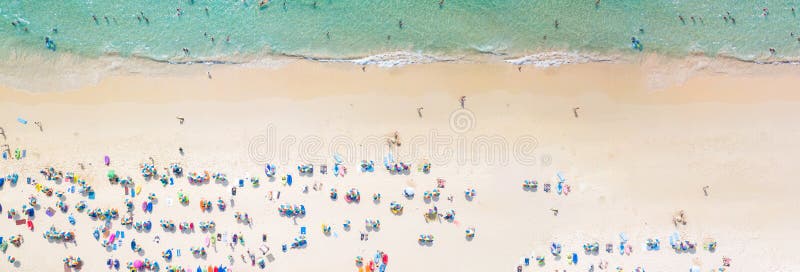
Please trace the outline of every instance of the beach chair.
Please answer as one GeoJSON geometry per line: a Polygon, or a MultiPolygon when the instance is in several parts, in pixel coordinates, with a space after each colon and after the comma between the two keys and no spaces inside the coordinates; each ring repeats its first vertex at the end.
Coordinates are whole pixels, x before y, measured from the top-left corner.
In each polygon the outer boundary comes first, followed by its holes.
{"type": "Polygon", "coordinates": [[[262,253],[262,255],[266,255],[269,252],[270,248],[264,244],[262,244],[259,248],[259,249],[262,253]]]}
{"type": "Polygon", "coordinates": [[[300,234],[302,235],[306,235],[306,230],[308,229],[304,226],[300,227],[300,234]]]}

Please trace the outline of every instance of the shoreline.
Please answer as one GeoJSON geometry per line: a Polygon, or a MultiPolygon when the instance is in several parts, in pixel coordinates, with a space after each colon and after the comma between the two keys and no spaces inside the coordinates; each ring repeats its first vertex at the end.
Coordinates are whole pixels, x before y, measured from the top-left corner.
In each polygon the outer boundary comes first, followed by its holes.
{"type": "Polygon", "coordinates": [[[483,54],[448,56],[427,55],[419,53],[399,51],[351,58],[330,58],[295,55],[272,55],[259,57],[254,60],[188,60],[182,61],[158,60],[140,57],[123,57],[116,55],[110,55],[98,58],[90,58],[60,53],[55,58],[31,53],[13,54],[5,64],[0,64],[0,70],[8,72],[0,76],[0,87],[30,92],[68,91],[97,84],[109,77],[122,77],[136,75],[146,75],[157,76],[164,74],[187,75],[201,70],[224,69],[254,69],[269,70],[299,63],[310,64],[341,64],[342,69],[359,69],[363,67],[386,69],[403,69],[407,66],[437,66],[443,64],[452,64],[456,66],[473,66],[482,65],[506,68],[543,69],[557,69],[564,66],[604,63],[618,64],[622,66],[639,66],[644,72],[687,73],[681,69],[691,67],[689,74],[682,75],[683,79],[675,80],[681,81],[691,77],[700,70],[710,70],[710,73],[743,74],[760,73],[769,74],[780,70],[769,67],[773,66],[787,67],[791,71],[800,71],[800,60],[744,60],[727,56],[710,57],[700,54],[692,54],[682,57],[666,56],[653,53],[639,54],[603,54],[562,51],[548,51],[518,56],[483,54]]]}

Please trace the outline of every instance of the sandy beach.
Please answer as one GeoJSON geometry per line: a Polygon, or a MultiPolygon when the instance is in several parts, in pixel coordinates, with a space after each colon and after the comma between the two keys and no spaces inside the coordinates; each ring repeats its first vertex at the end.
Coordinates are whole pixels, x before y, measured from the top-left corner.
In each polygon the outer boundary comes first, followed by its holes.
{"type": "Polygon", "coordinates": [[[586,63],[541,69],[498,63],[439,63],[388,68],[295,60],[272,68],[235,65],[177,66],[178,73],[112,75],[92,84],[64,91],[29,90],[0,87],[0,144],[27,151],[25,158],[0,160],[0,176],[20,174],[16,187],[7,182],[0,190],[2,213],[27,203],[30,195],[38,197],[34,231],[5,218],[0,221],[0,236],[23,235],[21,247],[9,246],[0,263],[1,271],[56,271],[65,266],[61,260],[70,255],[83,259],[83,271],[105,271],[108,258],[125,263],[148,258],[164,268],[171,265],[189,268],[223,265],[235,271],[259,271],[239,256],[250,252],[266,261],[267,271],[359,271],[354,260],[359,255],[370,261],[377,250],[390,256],[386,271],[518,271],[585,271],[605,260],[607,270],[687,271],[694,265],[708,272],[723,267],[723,256],[733,259],[726,271],[800,271],[793,252],[794,231],[800,228],[800,219],[787,210],[800,204],[795,195],[800,187],[791,177],[800,174],[791,164],[800,150],[800,127],[794,120],[800,110],[798,67],[791,65],[761,65],[695,58],[671,62],[654,56],[631,62],[586,63]],[[112,219],[111,232],[125,231],[124,243],[115,250],[101,245],[91,232],[103,222],[73,208],[82,199],[93,209],[117,208],[125,218],[125,198],[134,202],[133,221],[152,220],[153,230],[139,232],[112,219]],[[48,181],[39,171],[49,167],[81,177],[94,187],[96,200],[77,193],[64,193],[69,210],[49,216],[44,211],[58,202],[25,182],[28,177],[56,191],[65,191],[74,183],[48,181]],[[141,177],[140,165],[152,161],[161,175],[171,163],[179,163],[186,172],[226,173],[229,183],[189,184],[185,175],[168,185],[141,177]],[[215,234],[242,234],[245,244],[206,246],[207,233],[196,228],[190,233],[164,231],[157,223],[162,219],[184,222],[215,221],[215,234]],[[110,184],[106,176],[111,169],[121,177],[130,176],[142,192],[131,198],[120,184],[110,184]],[[413,163],[408,174],[391,174],[383,168],[384,157],[391,152],[399,161],[413,163]],[[698,245],[695,251],[679,252],[670,248],[668,237],[674,232],[698,245]],[[59,243],[41,237],[51,227],[76,233],[75,242],[59,243]],[[342,156],[348,173],[342,177],[318,173],[322,163],[332,169],[335,154],[342,156]],[[280,204],[305,205],[307,215],[292,219],[278,214],[280,204]],[[423,214],[435,205],[440,212],[455,210],[455,220],[426,221],[423,214]],[[308,246],[283,252],[280,245],[291,243],[305,225],[308,246]],[[226,210],[200,211],[200,199],[226,201],[226,210]],[[558,185],[560,175],[571,189],[568,195],[543,191],[544,184],[558,185]],[[439,198],[425,201],[422,193],[437,188],[437,179],[447,180],[439,198]],[[151,192],[158,197],[151,214],[138,208],[151,192]],[[361,203],[347,203],[343,197],[352,187],[361,191],[361,203]],[[632,253],[619,254],[620,233],[626,234],[632,253]],[[545,265],[522,265],[524,257],[545,256],[545,265]],[[161,253],[168,249],[182,249],[182,255],[166,262],[161,253]],[[266,162],[278,165],[274,181],[263,174],[266,162]],[[250,226],[235,221],[234,212],[247,213],[253,220],[250,226]],[[297,165],[315,164],[313,176],[299,175],[297,165]],[[563,244],[562,258],[555,258],[549,251],[552,242],[563,244]],[[660,238],[661,250],[646,250],[647,238],[660,238]],[[583,244],[599,242],[599,254],[586,254],[583,244]],[[361,160],[375,161],[375,172],[360,171],[361,160]],[[389,204],[395,201],[405,206],[402,215],[391,214],[389,204]],[[430,245],[418,243],[419,234],[433,234],[436,240],[430,245]],[[380,219],[380,230],[366,230],[366,219],[380,219]],[[524,179],[539,182],[538,191],[523,190],[524,179]],[[688,223],[673,225],[673,216],[682,209],[688,223]],[[189,248],[205,246],[207,256],[193,257],[189,248]],[[237,181],[255,176],[261,180],[258,187],[237,181]],[[704,240],[719,242],[714,252],[703,249],[704,240]],[[426,160],[433,165],[429,174],[416,170],[426,160]],[[135,238],[144,253],[134,253],[128,245],[135,238]],[[189,205],[178,204],[178,192],[188,195],[189,205]],[[468,201],[463,191],[474,187],[477,196],[468,201]],[[411,200],[401,194],[407,186],[417,194],[411,200]],[[575,251],[579,263],[570,265],[566,257],[575,251]],[[387,145],[395,131],[402,145],[387,145]],[[475,237],[467,240],[464,230],[475,227],[475,237]],[[289,173],[294,178],[291,187],[280,179],[289,173]],[[258,251],[263,243],[270,248],[269,258],[258,251]],[[331,187],[340,194],[337,200],[329,198],[331,187]],[[321,224],[331,225],[330,235],[322,232],[321,224]],[[612,254],[605,251],[605,243],[615,244],[612,254]],[[341,226],[346,220],[353,222],[350,231],[341,226]],[[463,110],[459,104],[460,96],[467,96],[463,110]],[[15,265],[6,261],[7,255],[17,258],[15,265]],[[74,214],[75,226],[67,221],[74,214]]]}

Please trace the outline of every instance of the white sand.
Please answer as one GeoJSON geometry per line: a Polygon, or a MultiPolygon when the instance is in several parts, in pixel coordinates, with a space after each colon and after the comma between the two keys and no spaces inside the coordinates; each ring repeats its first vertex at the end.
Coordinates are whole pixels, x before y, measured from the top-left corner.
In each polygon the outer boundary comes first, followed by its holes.
{"type": "MultiPolygon", "coordinates": [[[[702,72],[682,84],[652,90],[647,65],[585,64],[542,70],[522,70],[502,65],[440,64],[388,69],[369,68],[366,74],[348,65],[300,63],[272,70],[217,67],[210,82],[199,69],[190,77],[116,77],[73,92],[36,94],[0,89],[0,122],[11,148],[27,148],[28,158],[17,161],[0,160],[0,175],[19,172],[22,180],[15,188],[6,184],[0,191],[2,209],[19,208],[31,193],[38,196],[42,209],[37,212],[35,233],[4,219],[0,220],[0,237],[21,233],[26,241],[20,248],[10,247],[0,262],[1,271],[50,271],[62,268],[61,259],[72,254],[85,260],[84,271],[102,271],[107,258],[119,258],[122,263],[146,257],[166,266],[160,251],[180,247],[183,255],[170,262],[187,268],[220,264],[228,266],[227,255],[234,255],[236,272],[255,270],[239,260],[246,251],[257,252],[264,232],[275,259],[266,266],[270,271],[356,271],[355,256],[369,258],[379,249],[390,255],[388,271],[512,271],[531,251],[547,256],[546,268],[526,267],[524,271],[583,270],[602,259],[629,272],[639,265],[650,271],[685,271],[695,263],[706,271],[720,267],[723,255],[734,259],[729,271],[791,271],[800,269],[793,259],[791,240],[800,223],[788,208],[798,206],[793,155],[798,153],[797,96],[790,92],[800,81],[790,73],[755,72],[743,78],[702,72]],[[48,165],[86,177],[97,191],[97,199],[89,202],[89,208],[123,208],[123,188],[106,182],[106,171],[113,168],[121,176],[131,176],[144,190],[135,199],[134,221],[149,219],[155,224],[151,233],[139,233],[114,222],[112,230],[126,230],[126,241],[118,251],[106,251],[90,234],[99,223],[69,207],[79,223],[69,226],[66,213],[47,217],[43,211],[57,202],[36,192],[23,181],[28,176],[63,191],[67,186],[49,183],[37,171],[48,165]],[[502,137],[510,146],[521,137],[533,137],[539,143],[529,157],[536,165],[522,165],[508,149],[509,163],[459,162],[457,155],[440,157],[430,150],[430,134],[471,140],[482,135],[502,137]],[[179,161],[186,171],[225,172],[232,181],[258,174],[262,186],[240,188],[227,212],[200,213],[199,199],[230,199],[230,189],[219,184],[189,185],[184,177],[164,189],[157,180],[144,182],[137,166],[153,157],[160,171],[170,163],[179,161]],[[203,260],[191,256],[188,247],[202,245],[207,233],[164,233],[157,223],[161,218],[184,221],[216,220],[218,233],[243,233],[247,244],[232,249],[220,242],[203,260]],[[361,142],[372,138],[382,150],[347,156],[349,173],[344,179],[316,173],[313,177],[299,177],[295,165],[320,159],[332,166],[332,141],[361,142]],[[436,164],[430,174],[391,175],[381,168],[385,137],[397,130],[404,144],[395,152],[416,165],[426,157],[436,164]],[[266,180],[259,157],[266,149],[252,147],[265,137],[271,137],[279,139],[295,138],[295,142],[270,149],[281,174],[292,173],[296,182],[290,187],[266,180]],[[618,233],[627,232],[635,251],[629,257],[603,251],[597,256],[585,256],[581,247],[584,242],[619,243],[618,233]],[[451,131],[449,119],[461,94],[468,96],[467,107],[474,115],[474,128],[461,135],[451,131]],[[50,243],[40,236],[50,225],[77,232],[76,244],[50,243]],[[696,253],[677,253],[669,248],[667,236],[676,230],[700,246],[696,253]],[[422,214],[434,204],[441,210],[455,209],[458,223],[425,223],[422,214]],[[573,188],[568,197],[542,192],[542,184],[553,181],[560,170],[573,188]],[[578,252],[581,259],[577,266],[554,260],[547,250],[551,241],[564,243],[564,253],[578,252]],[[309,247],[282,253],[279,247],[298,235],[299,226],[308,226],[309,247]],[[294,220],[278,216],[277,206],[283,203],[306,205],[308,216],[294,220]],[[448,180],[441,199],[428,205],[422,200],[422,191],[433,189],[437,176],[448,180]],[[365,242],[358,240],[366,218],[380,219],[383,227],[365,242]],[[142,213],[138,206],[151,191],[160,197],[152,215],[142,213]],[[363,199],[360,204],[346,204],[343,198],[348,188],[359,188],[363,199]],[[234,222],[234,211],[246,212],[255,219],[252,228],[234,222]],[[674,212],[685,209],[689,223],[676,229],[670,220],[674,212]],[[540,180],[539,192],[523,192],[520,182],[528,177],[540,180]],[[643,250],[645,238],[661,238],[663,250],[654,252],[643,250]],[[374,159],[376,173],[360,173],[356,161],[374,159]],[[715,254],[702,250],[701,240],[712,237],[720,243],[715,254]],[[403,216],[392,216],[387,205],[394,200],[406,205],[403,216]],[[436,235],[433,246],[420,246],[416,239],[422,232],[436,235]],[[134,237],[145,250],[144,256],[133,254],[127,243],[134,237]],[[401,197],[401,190],[407,186],[415,187],[418,195],[412,201],[401,197]],[[176,202],[179,189],[189,194],[191,202],[186,208],[176,202]],[[321,148],[298,152],[299,144],[320,140],[321,148]],[[464,200],[463,189],[476,187],[478,196],[472,202],[464,200]],[[324,190],[302,193],[303,186],[323,182],[324,190]],[[464,232],[469,225],[477,228],[477,238],[467,242],[464,232]],[[333,224],[333,236],[322,235],[320,224],[333,224]],[[267,191],[281,191],[280,200],[266,201],[267,191]],[[330,201],[328,189],[338,188],[340,200],[330,201]],[[20,266],[12,269],[5,256],[16,256],[20,266]],[[384,199],[377,205],[370,200],[373,193],[381,193],[384,199]],[[349,218],[354,228],[345,232],[340,225],[349,218]],[[106,153],[112,158],[111,168],[101,165],[106,153]],[[17,115],[29,119],[27,127],[16,122],[17,115]],[[574,118],[572,108],[580,106],[580,118],[574,118]],[[418,106],[424,106],[424,118],[417,117],[418,106]],[[186,117],[185,125],[179,125],[175,115],[186,117]],[[710,186],[708,198],[703,195],[702,186],[710,186]],[[43,121],[43,133],[32,121],[43,121]],[[151,241],[159,234],[161,244],[151,241]],[[557,217],[549,209],[558,208],[557,217]]],[[[475,147],[461,148],[455,142],[444,147],[487,155],[475,147]]],[[[83,197],[68,193],[66,202],[72,207],[83,197]]]]}

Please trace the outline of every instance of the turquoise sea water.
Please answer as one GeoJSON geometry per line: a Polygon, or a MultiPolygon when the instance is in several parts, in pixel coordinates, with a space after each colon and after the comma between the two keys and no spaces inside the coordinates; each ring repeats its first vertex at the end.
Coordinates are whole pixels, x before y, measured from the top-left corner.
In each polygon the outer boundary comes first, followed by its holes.
{"type": "Polygon", "coordinates": [[[752,1],[730,0],[704,1],[628,0],[603,0],[596,6],[594,0],[541,0],[509,1],[487,0],[446,0],[440,5],[439,0],[274,0],[259,8],[259,0],[127,0],[2,0],[0,4],[0,58],[12,52],[40,52],[44,54],[58,54],[62,52],[91,57],[110,55],[133,56],[166,61],[189,61],[200,60],[241,61],[268,55],[298,55],[323,58],[351,58],[400,51],[433,55],[504,54],[510,57],[556,50],[597,53],[636,53],[631,47],[631,37],[637,37],[645,47],[643,51],[678,56],[699,52],[711,56],[723,55],[748,60],[770,57],[769,47],[776,49],[773,58],[780,60],[800,59],[800,10],[793,12],[792,7],[800,7],[800,1],[752,1]],[[45,36],[54,40],[56,51],[51,53],[45,46],[45,36]],[[724,21],[729,12],[736,22],[724,21]],[[765,6],[770,13],[763,16],[765,6]],[[188,57],[181,49],[189,49],[188,57]],[[176,15],[179,7],[183,15],[176,15]]]}

